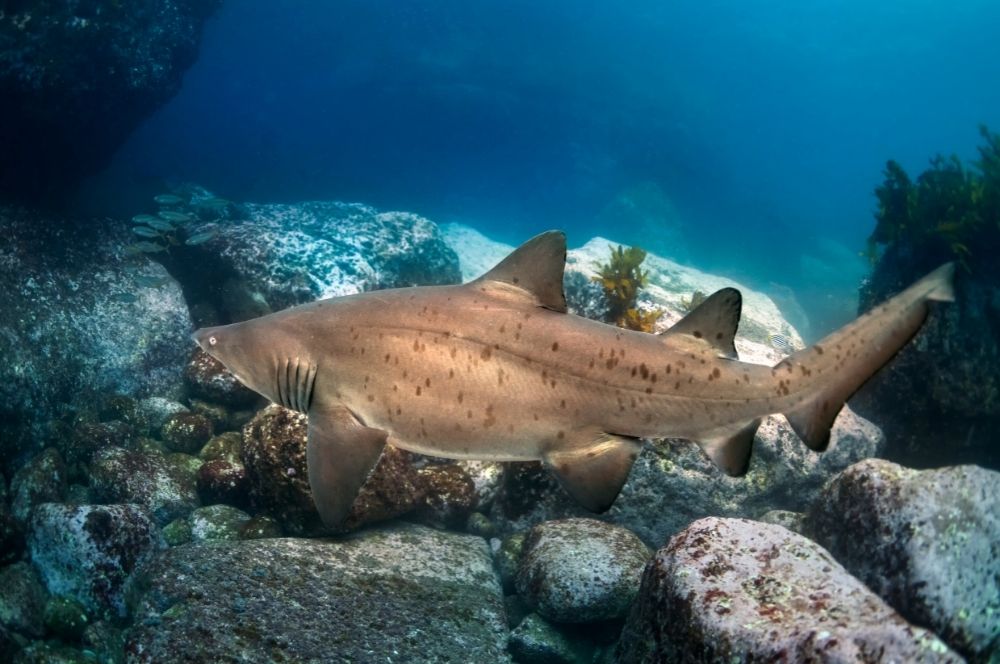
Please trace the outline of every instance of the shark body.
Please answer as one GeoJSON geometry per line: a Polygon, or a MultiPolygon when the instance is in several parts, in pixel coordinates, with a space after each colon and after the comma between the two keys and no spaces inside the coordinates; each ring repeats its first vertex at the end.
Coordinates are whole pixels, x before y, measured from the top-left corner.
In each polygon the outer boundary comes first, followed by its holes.
{"type": "Polygon", "coordinates": [[[549,231],[525,243],[484,276],[465,285],[393,289],[319,301],[241,323],[199,330],[193,336],[200,346],[230,369],[244,384],[277,403],[308,414],[308,477],[319,513],[329,527],[342,525],[356,496],[386,444],[438,457],[507,461],[542,460],[572,497],[592,511],[604,511],[614,502],[639,452],[643,436],[694,439],[727,474],[739,475],[746,471],[755,431],[763,415],[782,412],[805,443],[815,451],[826,448],[832,423],[847,399],[915,334],[928,314],[928,301],[951,301],[953,265],[945,265],[880,306],[816,344],[768,367],[738,362],[734,345],[741,307],[740,292],[729,287],[714,294],[672,328],[659,335],[629,331],[566,313],[562,282],[566,251],[564,234],[549,231]]]}

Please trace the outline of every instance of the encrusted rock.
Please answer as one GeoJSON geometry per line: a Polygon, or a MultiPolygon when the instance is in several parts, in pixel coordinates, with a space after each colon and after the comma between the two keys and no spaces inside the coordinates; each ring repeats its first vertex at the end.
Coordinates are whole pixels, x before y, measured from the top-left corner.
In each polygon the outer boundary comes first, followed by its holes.
{"type": "Polygon", "coordinates": [[[189,412],[188,408],[179,402],[156,396],[143,399],[138,402],[138,407],[148,426],[148,432],[158,432],[169,417],[177,413],[189,412]]]}
{"type": "Polygon", "coordinates": [[[808,534],[803,532],[803,524],[804,514],[799,512],[795,512],[784,510],[770,510],[760,516],[757,520],[767,523],[781,526],[793,532],[801,534],[808,534]]]}
{"type": "Polygon", "coordinates": [[[193,544],[164,551],[134,582],[131,605],[135,620],[126,647],[128,659],[136,663],[170,661],[180,652],[193,661],[328,661],[332,656],[341,661],[456,662],[510,662],[506,649],[508,635],[500,590],[485,542],[479,538],[442,532],[422,527],[401,525],[382,529],[369,529],[341,540],[272,539],[193,544]]]}
{"type": "Polygon", "coordinates": [[[848,572],[817,544],[779,526],[741,519],[709,518],[694,522],[659,550],[644,572],[640,594],[629,617],[618,648],[618,661],[622,664],[641,662],[793,661],[962,662],[961,658],[930,632],[910,624],[848,572]]]}
{"type": "Polygon", "coordinates": [[[70,597],[53,597],[46,603],[43,617],[44,625],[48,632],[66,641],[74,642],[80,640],[90,621],[86,609],[79,601],[70,597]]]}
{"type": "Polygon", "coordinates": [[[248,500],[248,486],[246,470],[242,464],[224,459],[215,459],[205,462],[199,469],[197,482],[198,492],[202,502],[207,505],[218,503],[223,503],[231,505],[245,505],[248,500]]]}
{"type": "Polygon", "coordinates": [[[240,539],[251,540],[281,537],[283,533],[280,523],[275,519],[266,515],[258,515],[253,517],[242,526],[239,535],[240,539]]]}
{"type": "Polygon", "coordinates": [[[207,400],[238,407],[247,405],[255,401],[259,398],[257,394],[242,384],[223,364],[197,347],[192,353],[184,371],[184,379],[191,390],[194,394],[207,400]]]}
{"type": "Polygon", "coordinates": [[[67,470],[61,454],[54,448],[47,448],[16,473],[11,483],[12,504],[11,511],[14,518],[22,524],[26,523],[30,518],[32,510],[40,503],[58,501],[62,500],[67,490],[67,470]]]}
{"type": "Polygon", "coordinates": [[[199,453],[199,456],[206,461],[222,459],[235,462],[241,462],[242,436],[239,432],[233,431],[227,431],[213,437],[205,444],[199,453]]]}
{"type": "Polygon", "coordinates": [[[161,429],[161,437],[170,450],[196,455],[213,434],[213,426],[210,420],[203,415],[196,413],[177,413],[168,417],[161,429]]]}
{"type": "Polygon", "coordinates": [[[48,594],[36,572],[27,562],[19,562],[0,569],[0,625],[12,631],[30,637],[39,638],[45,633],[42,619],[48,594]]]}
{"type": "Polygon", "coordinates": [[[227,505],[211,505],[195,509],[188,517],[191,531],[191,540],[197,542],[209,540],[234,540],[239,538],[243,528],[250,520],[250,516],[241,510],[227,505]]]}
{"type": "Polygon", "coordinates": [[[169,462],[166,457],[158,453],[133,451],[116,448],[110,448],[97,453],[91,466],[91,486],[97,500],[110,503],[132,503],[147,507],[158,523],[164,524],[179,516],[184,516],[199,504],[194,481],[178,470],[177,465],[169,462]]]}
{"type": "Polygon", "coordinates": [[[91,612],[100,616],[124,616],[125,608],[122,593],[125,579],[155,551],[165,546],[159,530],[148,511],[137,505],[90,505],[72,506],[46,502],[37,507],[33,516],[29,538],[29,547],[33,562],[50,592],[75,598],[91,612]]]}
{"type": "Polygon", "coordinates": [[[621,617],[626,613],[638,590],[643,567],[650,556],[650,551],[637,536],[623,528],[591,519],[567,519],[547,522],[533,527],[525,539],[516,578],[517,591],[545,618],[559,622],[593,622],[621,617]]]}
{"type": "Polygon", "coordinates": [[[985,661],[1000,654],[1000,473],[973,466],[960,466],[916,472],[884,460],[870,459],[852,466],[833,480],[824,490],[807,515],[805,530],[836,557],[844,566],[911,621],[932,628],[945,641],[974,661],[985,661]]]}
{"type": "Polygon", "coordinates": [[[580,641],[569,638],[536,614],[532,613],[526,616],[510,634],[509,650],[518,664],[575,664],[591,660],[592,653],[586,651],[581,645],[580,641]]]}
{"type": "Polygon", "coordinates": [[[74,428],[73,435],[69,440],[69,445],[62,449],[64,459],[70,466],[74,467],[78,464],[87,464],[96,452],[109,447],[118,447],[127,448],[131,447],[136,438],[135,430],[131,425],[119,420],[104,422],[85,422],[77,424],[74,428]]]}
{"type": "Polygon", "coordinates": [[[455,463],[435,463],[419,470],[419,475],[426,489],[426,495],[424,504],[420,511],[420,516],[423,522],[436,527],[454,529],[460,528],[479,505],[474,482],[464,468],[455,463]]]}

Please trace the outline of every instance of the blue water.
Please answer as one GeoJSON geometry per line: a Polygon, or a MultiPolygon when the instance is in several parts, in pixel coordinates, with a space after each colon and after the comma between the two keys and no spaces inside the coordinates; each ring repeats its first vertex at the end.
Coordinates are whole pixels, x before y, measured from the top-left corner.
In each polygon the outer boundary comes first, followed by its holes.
{"type": "Polygon", "coordinates": [[[850,318],[854,289],[867,268],[857,255],[872,227],[873,191],[886,160],[893,157],[915,175],[937,151],[974,159],[978,124],[1000,127],[1000,3],[990,0],[805,1],[794,3],[749,3],[733,0],[617,3],[436,0],[415,1],[228,1],[207,27],[200,57],[177,96],[136,132],[95,188],[106,192],[99,204],[131,215],[168,181],[196,181],[233,200],[341,199],[415,211],[438,221],[462,221],[511,244],[552,226],[567,229],[573,244],[599,234],[638,244],[764,288],[790,286],[811,317],[814,336],[850,318]],[[621,216],[622,194],[639,206],[638,216],[621,216]]]}

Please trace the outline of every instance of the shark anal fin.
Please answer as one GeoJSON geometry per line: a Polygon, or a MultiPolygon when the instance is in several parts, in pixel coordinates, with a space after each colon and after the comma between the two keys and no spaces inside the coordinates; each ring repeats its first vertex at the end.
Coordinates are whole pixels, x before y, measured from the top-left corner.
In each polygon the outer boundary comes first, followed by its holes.
{"type": "Polygon", "coordinates": [[[385,431],[364,426],[344,406],[327,409],[312,409],[309,413],[307,453],[308,477],[314,502],[324,524],[330,528],[339,528],[348,517],[351,507],[361,488],[376,464],[386,443],[388,435],[385,431]]]}
{"type": "Polygon", "coordinates": [[[742,298],[740,291],[734,288],[724,288],[711,295],[676,324],[661,334],[667,342],[677,335],[686,335],[712,347],[721,358],[738,359],[734,338],[741,318],[742,298]]]}
{"type": "Polygon", "coordinates": [[[536,298],[540,306],[559,312],[565,313],[567,309],[563,286],[563,280],[566,257],[566,235],[560,231],[547,231],[529,240],[516,249],[493,268],[474,282],[495,281],[513,285],[526,291],[536,298]]]}
{"type": "Polygon", "coordinates": [[[753,441],[761,420],[756,419],[747,424],[741,425],[733,429],[719,432],[712,436],[703,437],[697,441],[699,445],[717,467],[730,476],[741,476],[745,474],[748,468],[753,441]]]}
{"type": "Polygon", "coordinates": [[[635,439],[615,435],[583,430],[566,440],[566,446],[547,452],[543,457],[543,462],[559,481],[561,485],[577,502],[590,511],[598,513],[606,511],[613,503],[622,488],[641,449],[641,443],[635,439]]]}
{"type": "Polygon", "coordinates": [[[819,452],[825,451],[828,446],[834,421],[846,402],[841,396],[833,401],[823,398],[813,400],[785,414],[787,420],[797,435],[811,450],[819,452]]]}

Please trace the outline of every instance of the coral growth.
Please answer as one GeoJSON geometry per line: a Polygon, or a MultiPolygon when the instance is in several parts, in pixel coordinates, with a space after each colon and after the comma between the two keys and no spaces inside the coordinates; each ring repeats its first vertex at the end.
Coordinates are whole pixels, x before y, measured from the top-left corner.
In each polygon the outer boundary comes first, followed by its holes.
{"type": "Polygon", "coordinates": [[[608,308],[608,320],[623,328],[648,332],[652,332],[656,323],[663,314],[662,310],[640,311],[637,306],[638,290],[647,283],[648,273],[640,267],[647,255],[645,250],[638,247],[625,248],[620,245],[616,248],[609,244],[610,256],[609,262],[597,264],[598,275],[591,279],[602,286],[608,308]]]}

